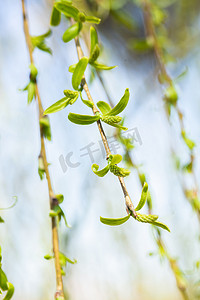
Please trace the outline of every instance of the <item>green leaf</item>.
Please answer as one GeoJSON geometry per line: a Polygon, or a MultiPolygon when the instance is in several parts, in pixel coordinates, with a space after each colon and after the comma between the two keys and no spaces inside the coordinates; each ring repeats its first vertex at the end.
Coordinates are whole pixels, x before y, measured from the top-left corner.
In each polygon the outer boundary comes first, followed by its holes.
{"type": "Polygon", "coordinates": [[[76,37],[79,33],[82,28],[82,24],[80,23],[76,23],[74,24],[65,31],[62,38],[65,43],[69,42],[70,41],[76,37]]]}
{"type": "Polygon", "coordinates": [[[93,16],[86,16],[85,21],[96,24],[99,24],[101,21],[101,19],[93,16]]]}
{"type": "Polygon", "coordinates": [[[90,38],[91,42],[90,51],[90,55],[91,55],[93,51],[95,46],[96,46],[97,43],[98,45],[98,37],[96,29],[92,26],[90,28],[90,38]]]}
{"type": "Polygon", "coordinates": [[[195,143],[190,139],[188,138],[185,131],[182,131],[181,133],[183,138],[185,142],[185,143],[190,150],[193,150],[194,146],[195,148],[195,143]]]}
{"type": "Polygon", "coordinates": [[[71,92],[75,93],[73,95],[69,95],[61,99],[52,105],[44,111],[44,115],[57,112],[63,109],[68,105],[70,104],[71,105],[78,99],[79,93],[74,91],[71,92]]]}
{"type": "Polygon", "coordinates": [[[115,226],[120,225],[126,222],[130,217],[130,213],[128,216],[121,218],[117,218],[113,219],[100,217],[100,221],[104,224],[111,226],[115,226]]]}
{"type": "Polygon", "coordinates": [[[100,70],[110,70],[118,66],[107,66],[103,64],[96,62],[95,62],[91,64],[95,69],[100,70]]]}
{"type": "Polygon", "coordinates": [[[76,259],[72,260],[67,257],[66,255],[61,252],[59,253],[60,263],[62,267],[65,267],[67,262],[73,264],[77,263],[77,260],[76,259]]]}
{"type": "Polygon", "coordinates": [[[78,17],[78,21],[84,23],[86,21],[86,17],[85,13],[81,12],[79,12],[78,17]]]}
{"type": "Polygon", "coordinates": [[[131,48],[132,48],[136,51],[141,52],[145,52],[153,49],[154,43],[154,38],[153,40],[150,36],[150,38],[148,38],[144,40],[143,39],[141,40],[130,40],[129,44],[131,48]]]}
{"type": "Polygon", "coordinates": [[[164,224],[160,222],[155,221],[157,222],[152,222],[151,224],[162,228],[170,232],[170,229],[164,224]]]}
{"type": "Polygon", "coordinates": [[[68,71],[72,73],[73,73],[75,69],[77,64],[74,64],[70,66],[69,67],[68,71]]]}
{"type": "Polygon", "coordinates": [[[145,182],[143,186],[143,187],[140,200],[136,208],[135,207],[135,211],[139,211],[144,205],[146,203],[148,192],[148,184],[145,182]]]}
{"type": "Polygon", "coordinates": [[[61,2],[58,2],[54,3],[54,7],[59,11],[65,15],[65,16],[70,18],[71,17],[75,19],[76,21],[78,17],[79,10],[73,6],[69,3],[60,1],[61,2]]]}
{"type": "Polygon", "coordinates": [[[169,103],[173,105],[176,104],[176,103],[178,99],[178,95],[174,86],[172,85],[168,87],[165,92],[164,99],[169,102],[169,103]]]}
{"type": "Polygon", "coordinates": [[[129,128],[123,126],[119,124],[109,122],[109,125],[120,129],[125,131],[129,128]]]}
{"type": "Polygon", "coordinates": [[[110,164],[112,164],[112,165],[120,163],[122,160],[122,156],[118,154],[114,155],[110,155],[109,159],[110,157],[110,164]]]}
{"type": "Polygon", "coordinates": [[[123,111],[127,105],[129,100],[130,95],[129,90],[130,89],[126,89],[124,94],[123,96],[116,106],[110,111],[109,110],[109,114],[108,112],[107,115],[112,116],[117,115],[123,111]]]}
{"type": "Polygon", "coordinates": [[[58,200],[59,204],[61,204],[64,200],[64,196],[62,194],[58,194],[54,196],[56,197],[55,198],[58,200]]]}
{"type": "Polygon", "coordinates": [[[60,214],[59,212],[60,216],[59,218],[61,219],[61,217],[62,217],[64,221],[67,228],[71,228],[71,227],[68,223],[65,215],[62,209],[60,207],[60,214]]]}
{"type": "Polygon", "coordinates": [[[38,160],[38,173],[39,175],[41,180],[43,180],[45,172],[44,162],[42,157],[43,156],[39,155],[38,160]]]}
{"type": "Polygon", "coordinates": [[[8,290],[8,286],[7,283],[8,281],[6,275],[0,267],[0,288],[4,291],[8,290]]]}
{"type": "Polygon", "coordinates": [[[31,36],[31,41],[34,49],[36,47],[41,50],[50,53],[48,54],[52,54],[52,52],[50,48],[45,44],[45,38],[49,37],[51,34],[52,33],[50,29],[47,32],[41,35],[37,36],[31,36]]]}
{"type": "Polygon", "coordinates": [[[83,103],[87,106],[91,108],[93,108],[94,105],[92,101],[88,100],[84,100],[82,96],[82,93],[80,93],[80,96],[83,103]]]}
{"type": "Polygon", "coordinates": [[[28,93],[28,103],[29,105],[36,96],[36,84],[34,82],[30,81],[29,85],[28,83],[28,89],[27,87],[28,93]]]}
{"type": "Polygon", "coordinates": [[[54,256],[48,254],[44,256],[44,259],[49,260],[54,258],[54,256]]]}
{"type": "Polygon", "coordinates": [[[69,113],[68,118],[70,121],[76,124],[81,125],[88,125],[93,123],[99,120],[101,118],[97,115],[93,116],[87,115],[82,115],[73,113],[69,113]]]}
{"type": "Polygon", "coordinates": [[[48,116],[44,116],[40,119],[40,123],[42,130],[42,132],[45,138],[47,138],[50,142],[51,140],[51,133],[50,122],[48,116]]]}
{"type": "Polygon", "coordinates": [[[0,223],[4,223],[5,222],[1,216],[0,217],[0,223]]]}
{"type": "Polygon", "coordinates": [[[53,7],[51,16],[50,25],[53,26],[58,26],[60,23],[61,19],[61,15],[60,11],[59,11],[54,7],[53,7]]]}
{"type": "Polygon", "coordinates": [[[38,73],[36,66],[34,64],[30,64],[29,69],[30,67],[30,70],[31,80],[35,81],[36,77],[37,77],[38,73]]]}
{"type": "Polygon", "coordinates": [[[7,282],[8,287],[8,291],[6,295],[3,300],[10,300],[12,297],[14,293],[14,286],[9,282],[7,282]]]}
{"type": "Polygon", "coordinates": [[[103,169],[98,171],[99,167],[97,164],[93,164],[92,167],[91,166],[93,172],[100,177],[104,177],[108,172],[109,170],[109,166],[108,165],[104,168],[103,169]]]}
{"type": "Polygon", "coordinates": [[[94,63],[96,61],[100,54],[100,48],[98,44],[96,44],[91,54],[90,53],[89,62],[90,64],[94,63]]]}
{"type": "Polygon", "coordinates": [[[99,101],[98,103],[97,101],[97,105],[100,111],[101,111],[103,115],[109,113],[111,110],[112,109],[109,104],[103,101],[99,101]]]}
{"type": "Polygon", "coordinates": [[[78,90],[80,84],[83,77],[85,71],[88,64],[88,58],[86,57],[84,57],[80,59],[75,68],[74,72],[72,76],[72,85],[75,90],[78,90]]]}

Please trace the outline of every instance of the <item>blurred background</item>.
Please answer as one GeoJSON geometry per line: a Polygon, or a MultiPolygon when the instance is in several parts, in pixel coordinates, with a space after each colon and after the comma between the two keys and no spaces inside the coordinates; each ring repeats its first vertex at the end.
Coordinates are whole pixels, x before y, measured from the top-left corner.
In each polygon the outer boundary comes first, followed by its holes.
{"type": "MultiPolygon", "coordinates": [[[[182,299],[180,291],[177,287],[176,280],[168,259],[157,245],[157,234],[151,225],[137,222],[133,219],[121,226],[110,227],[100,223],[99,217],[122,217],[126,215],[123,195],[117,178],[110,173],[100,179],[91,170],[91,164],[95,162],[102,167],[106,165],[99,133],[95,124],[85,127],[72,124],[68,119],[68,112],[89,113],[88,108],[80,107],[78,100],[73,106],[50,116],[52,135],[52,142],[46,142],[51,175],[54,189],[57,194],[63,194],[65,199],[61,206],[72,229],[67,229],[62,221],[59,231],[61,249],[68,257],[77,259],[77,265],[67,265],[64,283],[67,299],[79,300],[94,299],[117,300],[182,299]],[[76,166],[70,166],[65,158],[71,152],[71,160],[76,166]],[[88,156],[87,148],[89,144],[92,151],[92,157],[88,156]]],[[[102,53],[99,60],[108,65],[118,65],[114,70],[101,72],[101,77],[113,103],[117,103],[124,93],[125,88],[130,88],[131,98],[123,116],[126,115],[125,124],[129,129],[134,147],[130,154],[135,163],[146,176],[152,194],[153,210],[170,229],[171,233],[162,230],[162,237],[170,255],[175,259],[182,271],[181,275],[187,284],[189,299],[200,299],[200,273],[199,268],[200,254],[200,227],[196,212],[188,202],[182,188],[183,177],[188,190],[193,189],[193,181],[189,173],[177,170],[172,153],[176,153],[183,166],[189,162],[189,152],[180,136],[180,128],[176,113],[173,108],[169,122],[166,116],[163,99],[163,88],[157,79],[158,67],[153,50],[148,48],[145,43],[141,43],[145,38],[144,18],[140,1],[122,0],[72,1],[86,13],[95,15],[103,19],[97,28],[102,48],[102,53]]],[[[15,287],[14,300],[28,300],[52,299],[55,291],[54,262],[45,260],[44,256],[52,252],[48,194],[46,180],[41,181],[38,175],[38,156],[40,149],[37,107],[34,102],[27,106],[27,93],[19,91],[28,83],[29,69],[29,58],[23,30],[21,1],[1,1],[0,18],[0,121],[0,208],[6,207],[12,204],[14,195],[19,199],[14,208],[0,212],[6,223],[1,224],[0,244],[2,248],[3,268],[9,280],[15,287]]],[[[158,10],[158,23],[157,32],[162,43],[168,72],[173,79],[184,73],[175,83],[179,97],[178,104],[184,115],[184,121],[189,137],[197,143],[194,152],[194,171],[198,180],[200,172],[199,148],[200,134],[200,99],[199,14],[200,2],[196,0],[154,0],[153,3],[158,10]]],[[[63,97],[63,89],[71,89],[71,73],[67,72],[70,65],[78,61],[74,41],[64,44],[61,37],[69,25],[64,17],[60,25],[52,29],[52,35],[46,42],[52,50],[53,55],[37,50],[34,51],[35,64],[38,70],[38,84],[44,109],[63,97]]],[[[52,0],[27,0],[27,4],[31,35],[40,35],[48,30],[52,6],[52,0]]],[[[94,101],[107,101],[107,96],[98,76],[88,70],[86,74],[94,101]]],[[[138,203],[141,193],[141,187],[136,170],[132,167],[130,176],[125,180],[134,205],[138,203]]],[[[115,137],[115,129],[104,125],[113,153],[124,154],[124,148],[115,137]]],[[[82,40],[83,52],[88,55],[87,44],[82,40]]],[[[86,40],[89,29],[86,24],[84,37],[86,40]]],[[[147,213],[146,205],[142,212],[147,213]]]]}

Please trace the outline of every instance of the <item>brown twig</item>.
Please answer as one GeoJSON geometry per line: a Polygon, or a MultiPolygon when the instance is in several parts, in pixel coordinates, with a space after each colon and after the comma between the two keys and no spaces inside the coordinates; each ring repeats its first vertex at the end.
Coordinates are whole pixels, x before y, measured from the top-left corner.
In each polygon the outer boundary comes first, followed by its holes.
{"type": "MultiPolygon", "coordinates": [[[[173,81],[172,79],[167,72],[164,60],[164,55],[162,47],[161,47],[157,37],[155,28],[152,17],[151,10],[151,4],[149,0],[143,0],[143,11],[145,27],[146,32],[146,36],[152,39],[153,39],[153,47],[157,62],[159,66],[161,74],[169,86],[173,85],[173,81]]],[[[190,161],[192,165],[191,172],[193,179],[195,187],[195,194],[198,195],[199,193],[199,189],[197,181],[196,175],[193,168],[194,156],[193,152],[194,151],[190,150],[190,161]]],[[[181,135],[182,134],[186,132],[185,127],[183,120],[183,114],[179,107],[175,103],[174,107],[177,113],[181,131],[181,135]]],[[[197,212],[198,218],[200,222],[200,211],[198,208],[197,212]]],[[[186,192],[183,186],[182,186],[184,194],[186,195],[186,192]]],[[[191,202],[187,197],[188,196],[185,197],[191,202]]]]}
{"type": "MultiPolygon", "coordinates": [[[[126,187],[124,180],[124,178],[119,176],[118,178],[125,198],[126,208],[127,206],[127,212],[130,213],[131,211],[131,215],[135,218],[137,217],[136,210],[135,212],[134,206],[132,202],[129,194],[126,187]]],[[[110,153],[111,155],[111,150],[110,150],[108,142],[100,120],[96,122],[98,123],[97,124],[101,137],[105,150],[106,150],[107,158],[108,160],[110,153]]],[[[98,109],[95,104],[89,90],[85,77],[83,76],[82,82],[82,86],[85,91],[88,98],[93,104],[93,108],[92,109],[94,114],[96,114],[97,111],[98,113],[98,109]]],[[[75,43],[78,56],[79,61],[84,55],[81,47],[80,42],[78,37],[75,38],[75,43]]],[[[71,18],[71,23],[74,24],[73,18],[72,20],[71,18]]]]}
{"type": "MultiPolygon", "coordinates": [[[[63,283],[62,278],[60,262],[59,257],[59,244],[57,224],[56,217],[52,217],[52,239],[54,256],[55,260],[56,282],[56,290],[55,299],[59,298],[60,299],[64,299],[63,283]]],[[[43,134],[42,127],[39,122],[40,129],[41,150],[40,154],[43,160],[44,164],[44,168],[48,185],[49,199],[50,203],[50,207],[52,210],[56,204],[57,206],[57,202],[54,196],[49,170],[45,146],[44,136],[43,134]]],[[[34,64],[33,53],[33,49],[30,36],[29,29],[28,18],[27,16],[25,0],[22,0],[23,23],[26,42],[28,48],[30,59],[31,64],[34,64]]],[[[39,117],[39,121],[43,117],[43,112],[44,112],[37,84],[36,82],[36,96],[38,105],[39,117]]]]}

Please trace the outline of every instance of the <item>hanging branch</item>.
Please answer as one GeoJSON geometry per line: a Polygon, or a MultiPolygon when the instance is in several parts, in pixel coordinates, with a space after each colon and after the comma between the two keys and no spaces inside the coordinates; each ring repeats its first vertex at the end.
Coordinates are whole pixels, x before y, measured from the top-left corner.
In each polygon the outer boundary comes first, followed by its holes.
{"type": "Polygon", "coordinates": [[[44,114],[54,113],[61,110],[74,103],[80,96],[82,103],[92,109],[93,115],[83,115],[69,112],[68,119],[72,122],[79,125],[88,125],[96,122],[100,133],[107,157],[107,166],[100,171],[97,164],[92,164],[92,169],[95,174],[101,177],[105,176],[109,171],[118,177],[124,195],[128,216],[118,219],[114,219],[100,218],[101,222],[108,225],[119,225],[127,221],[131,216],[138,221],[141,222],[153,224],[169,231],[169,228],[164,224],[157,221],[158,217],[157,215],[144,215],[136,212],[142,208],[146,201],[148,186],[146,183],[144,184],[140,201],[137,207],[135,209],[126,187],[124,180],[124,178],[130,174],[129,170],[120,167],[116,165],[122,161],[121,155],[113,155],[110,150],[106,135],[102,126],[102,121],[114,127],[124,130],[128,129],[121,124],[122,118],[118,114],[122,112],[128,104],[129,98],[129,91],[127,88],[124,94],[116,106],[112,109],[109,104],[103,101],[99,101],[96,106],[90,93],[84,74],[87,67],[89,65],[98,70],[109,70],[113,68],[97,62],[97,60],[100,54],[100,48],[98,42],[98,38],[96,30],[93,26],[90,27],[91,45],[89,58],[85,57],[79,41],[79,33],[80,33],[84,23],[87,22],[99,24],[100,19],[93,16],[87,16],[72,5],[72,3],[60,1],[56,1],[54,4],[51,19],[51,25],[56,26],[60,23],[61,13],[70,20],[71,26],[63,33],[63,41],[66,43],[74,39],[79,60],[78,63],[70,66],[68,71],[72,73],[72,85],[75,90],[64,90],[65,97],[59,100],[55,103],[45,110],[44,114]],[[87,96],[88,100],[84,100],[82,96],[82,90],[84,90],[87,96]]]}
{"type": "Polygon", "coordinates": [[[142,0],[142,6],[146,33],[147,41],[151,41],[151,47],[153,48],[158,65],[160,70],[159,79],[160,83],[167,86],[163,100],[164,100],[166,107],[166,111],[167,117],[169,117],[170,111],[172,106],[174,108],[177,114],[180,126],[182,138],[189,151],[190,159],[189,163],[184,166],[182,171],[190,173],[193,179],[194,184],[194,188],[191,190],[187,190],[183,181],[181,184],[182,188],[187,200],[188,200],[191,205],[196,212],[200,223],[200,202],[198,198],[199,193],[199,189],[196,176],[194,169],[194,155],[193,151],[195,144],[193,141],[188,138],[183,120],[183,114],[177,104],[178,96],[174,86],[174,82],[168,73],[166,68],[163,49],[156,34],[156,30],[152,15],[153,4],[148,0],[142,0]]]}
{"type": "MultiPolygon", "coordinates": [[[[187,284],[184,275],[179,266],[177,260],[172,257],[169,253],[165,244],[163,240],[161,231],[157,227],[153,226],[155,233],[154,237],[161,257],[165,257],[168,261],[171,269],[175,278],[177,287],[182,295],[183,299],[189,300],[187,292],[187,284]]],[[[145,174],[141,173],[140,169],[136,163],[135,164],[132,158],[130,152],[133,148],[133,147],[129,139],[123,137],[121,134],[122,131],[120,129],[116,129],[115,136],[119,141],[122,145],[125,151],[124,158],[128,166],[134,168],[137,172],[138,178],[142,188],[146,180],[145,174]]],[[[96,73],[102,86],[103,90],[104,90],[111,108],[115,107],[112,102],[111,98],[107,89],[100,71],[96,70],[95,74],[96,73]]],[[[148,209],[150,214],[152,214],[152,198],[150,192],[148,192],[147,201],[148,209]]],[[[89,45],[88,36],[84,33],[84,41],[86,45],[89,51],[89,45]]]]}
{"type": "MultiPolygon", "coordinates": [[[[33,81],[35,85],[35,94],[37,101],[39,113],[40,140],[41,142],[41,150],[39,158],[39,162],[44,166],[38,170],[45,172],[48,186],[49,199],[50,203],[50,207],[53,212],[58,205],[58,200],[55,196],[52,187],[51,179],[50,177],[48,164],[46,152],[44,139],[45,135],[44,131],[43,120],[44,120],[43,113],[44,112],[39,92],[37,83],[34,77],[35,73],[33,71],[34,62],[33,55],[33,49],[34,49],[29,31],[29,28],[26,7],[25,0],[22,0],[23,23],[26,42],[28,48],[30,59],[31,65],[32,67],[30,77],[31,82],[33,81]]],[[[55,260],[56,282],[56,288],[55,299],[60,300],[64,299],[64,295],[62,275],[60,260],[59,255],[59,250],[58,225],[57,218],[55,215],[51,217],[52,223],[52,235],[53,251],[55,260]]]]}

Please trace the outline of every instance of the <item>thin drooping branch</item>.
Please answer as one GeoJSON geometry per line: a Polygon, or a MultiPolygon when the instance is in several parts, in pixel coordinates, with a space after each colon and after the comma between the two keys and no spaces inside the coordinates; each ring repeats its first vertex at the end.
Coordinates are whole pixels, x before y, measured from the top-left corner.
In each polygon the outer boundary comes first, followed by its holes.
{"type": "MultiPolygon", "coordinates": [[[[157,37],[155,27],[153,22],[151,8],[151,4],[149,0],[143,0],[143,11],[145,27],[146,32],[146,36],[152,39],[153,41],[153,47],[155,55],[161,74],[169,86],[173,86],[173,81],[166,69],[166,65],[165,65],[163,49],[162,48],[157,37]]],[[[197,180],[196,175],[193,168],[194,156],[194,155],[191,149],[190,152],[190,162],[192,166],[191,170],[191,174],[193,178],[194,186],[194,193],[197,197],[199,193],[198,181],[197,180]]],[[[186,132],[185,126],[183,120],[183,114],[176,102],[174,106],[175,110],[176,110],[180,126],[181,132],[182,134],[186,132]]],[[[185,195],[188,200],[187,191],[184,184],[182,182],[182,188],[185,195]]],[[[197,215],[200,222],[200,209],[197,209],[197,215]]]]}
{"type": "MultiPolygon", "coordinates": [[[[187,288],[185,283],[181,276],[180,277],[181,271],[177,262],[169,253],[165,244],[163,240],[161,232],[159,232],[159,234],[156,238],[156,242],[159,248],[162,248],[162,251],[167,259],[174,276],[176,281],[177,287],[180,291],[184,300],[188,300],[187,288]]],[[[142,188],[143,185],[143,177],[141,173],[137,164],[135,164],[130,154],[130,153],[129,149],[128,151],[126,147],[123,143],[124,148],[126,152],[127,159],[132,168],[136,169],[137,174],[142,188]]],[[[111,107],[113,108],[114,106],[110,96],[100,72],[96,70],[96,73],[98,77],[104,91],[107,97],[107,99],[111,107]]],[[[89,45],[88,38],[86,34],[85,35],[84,33],[83,38],[89,52],[89,45]]],[[[115,135],[117,138],[120,133],[117,129],[115,135]]],[[[149,206],[149,214],[152,214],[152,210],[149,206]]]]}
{"type": "MultiPolygon", "coordinates": [[[[131,215],[135,218],[137,217],[136,210],[135,212],[134,206],[131,199],[126,187],[123,177],[118,176],[119,181],[123,192],[127,209],[127,212],[130,213],[131,211],[131,215]]],[[[103,129],[102,124],[100,120],[98,120],[97,123],[98,128],[100,133],[103,144],[106,152],[107,158],[108,159],[111,154],[111,150],[110,150],[106,135],[103,129]]],[[[94,114],[98,113],[98,109],[95,104],[89,90],[85,77],[83,76],[82,82],[82,86],[85,91],[88,98],[93,104],[93,108],[92,109],[94,114]]],[[[75,38],[75,43],[78,56],[79,61],[84,55],[81,47],[80,42],[78,37],[75,38]]],[[[74,24],[74,22],[71,18],[71,23],[74,24]]]]}
{"type": "MultiPolygon", "coordinates": [[[[60,263],[59,256],[59,240],[58,235],[57,222],[56,217],[51,217],[52,223],[52,238],[54,257],[55,261],[56,281],[56,290],[55,299],[59,298],[60,299],[64,299],[63,283],[60,263]]],[[[48,186],[49,199],[50,203],[50,207],[52,210],[56,204],[57,206],[57,202],[54,196],[49,170],[46,152],[45,145],[44,137],[41,124],[39,123],[40,129],[41,150],[40,157],[42,157],[48,186]]],[[[33,49],[30,36],[29,29],[28,19],[27,14],[25,0],[22,0],[23,23],[26,42],[28,48],[30,59],[31,64],[34,64],[33,53],[33,49]]],[[[39,121],[43,117],[43,112],[44,112],[37,84],[36,82],[36,96],[38,107],[39,117],[39,121]]]]}

